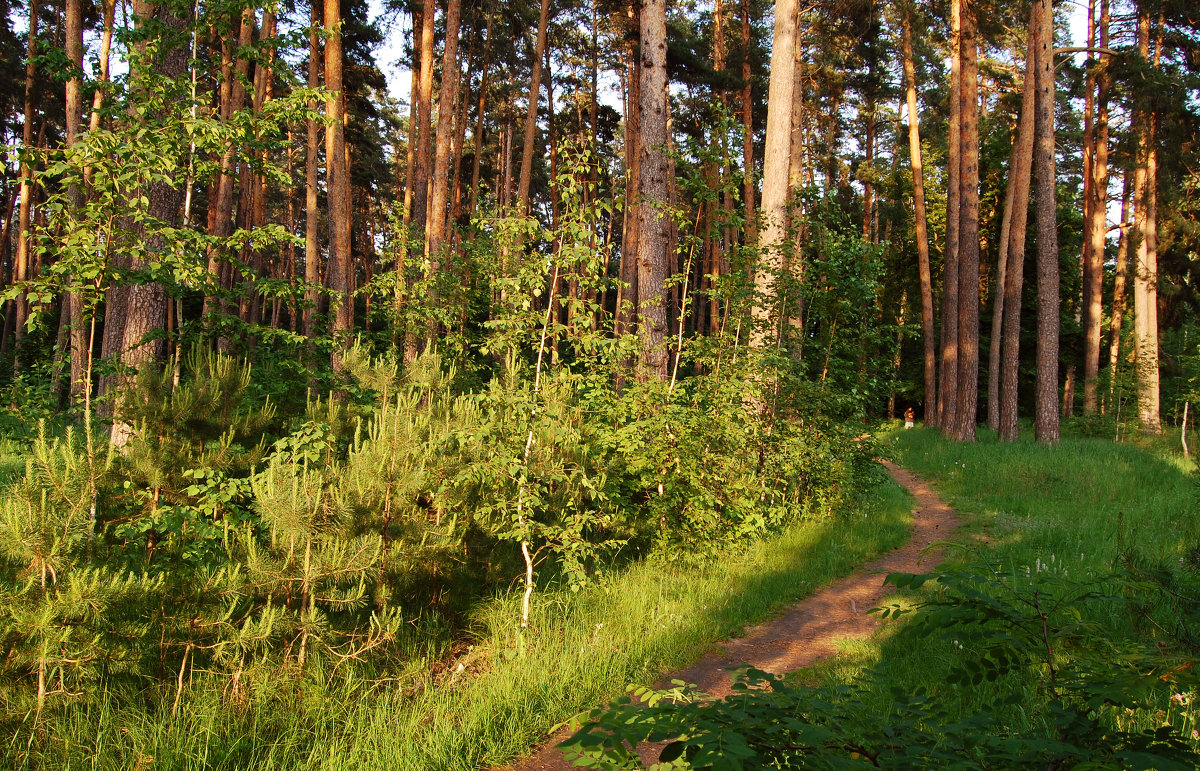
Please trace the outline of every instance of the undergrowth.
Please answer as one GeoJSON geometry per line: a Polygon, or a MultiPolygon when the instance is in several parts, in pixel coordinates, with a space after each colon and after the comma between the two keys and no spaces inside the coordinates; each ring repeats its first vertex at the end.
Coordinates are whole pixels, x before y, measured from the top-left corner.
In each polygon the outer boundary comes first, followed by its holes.
{"type": "MultiPolygon", "coordinates": [[[[524,752],[553,726],[588,707],[616,696],[627,681],[655,677],[659,671],[688,664],[711,645],[904,540],[910,520],[911,497],[891,481],[878,481],[858,503],[840,507],[832,518],[799,522],[765,541],[722,548],[717,554],[689,561],[649,558],[620,570],[605,571],[576,592],[568,584],[546,588],[535,606],[528,631],[519,627],[520,592],[514,590],[477,606],[470,616],[470,633],[449,651],[429,638],[426,653],[386,671],[330,679],[327,664],[267,679],[235,695],[225,682],[195,676],[173,717],[169,686],[157,694],[110,687],[99,699],[65,705],[44,722],[42,738],[30,739],[31,715],[17,725],[3,752],[13,768],[55,768],[86,764],[88,768],[339,769],[471,769],[500,764],[524,752]]],[[[415,653],[423,636],[417,631],[407,638],[415,653]]]]}
{"type": "Polygon", "coordinates": [[[1196,482],[1178,459],[1103,440],[1067,437],[1055,448],[1027,442],[1000,445],[987,435],[975,444],[949,443],[930,430],[895,432],[888,441],[900,462],[933,482],[946,499],[971,518],[961,547],[947,551],[947,561],[932,575],[889,577],[901,592],[882,613],[903,618],[868,643],[848,646],[843,655],[787,679],[749,670],[740,674],[734,698],[711,704],[682,684],[663,693],[640,688],[635,694],[649,709],[628,699],[593,715],[568,746],[583,763],[604,767],[637,768],[641,763],[622,748],[625,741],[675,739],[662,758],[678,768],[802,767],[807,768],[1195,768],[1200,759],[1199,682],[1193,669],[1200,650],[1200,543],[1196,536],[1196,482]]]}

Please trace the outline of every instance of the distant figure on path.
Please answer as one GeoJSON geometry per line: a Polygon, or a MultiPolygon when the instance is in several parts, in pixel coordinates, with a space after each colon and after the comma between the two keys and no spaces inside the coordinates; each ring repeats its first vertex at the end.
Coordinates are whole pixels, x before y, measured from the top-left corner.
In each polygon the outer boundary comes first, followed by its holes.
{"type": "Polygon", "coordinates": [[[910,429],[914,427],[915,414],[913,408],[909,407],[904,414],[905,425],[904,426],[905,429],[910,429]]]}

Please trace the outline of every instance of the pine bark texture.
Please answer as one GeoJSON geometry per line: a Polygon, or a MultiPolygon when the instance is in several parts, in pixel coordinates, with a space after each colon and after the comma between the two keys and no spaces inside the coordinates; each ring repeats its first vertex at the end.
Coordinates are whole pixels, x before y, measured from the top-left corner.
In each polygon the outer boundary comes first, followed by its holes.
{"type": "Polygon", "coordinates": [[[638,288],[638,329],[641,340],[640,377],[665,379],[668,375],[668,354],[664,342],[667,326],[667,299],[665,287],[672,250],[670,241],[671,225],[668,209],[670,198],[670,166],[668,156],[668,102],[666,60],[667,50],[665,0],[645,0],[642,5],[640,20],[640,115],[641,129],[638,142],[640,159],[639,180],[639,227],[637,256],[638,288]]]}
{"type": "MultiPolygon", "coordinates": [[[[33,160],[28,158],[21,161],[20,168],[17,249],[13,273],[14,282],[22,282],[31,279],[30,241],[31,213],[33,198],[33,160]]],[[[39,5],[37,0],[29,2],[29,16],[24,96],[24,117],[22,135],[22,147],[28,149],[34,148],[33,125],[35,84],[37,72],[37,46],[39,22],[39,5]]],[[[15,299],[15,320],[14,335],[17,345],[14,367],[19,369],[23,357],[20,343],[24,339],[28,308],[28,301],[25,292],[20,292],[15,299]]]]}
{"type": "Polygon", "coordinates": [[[1035,389],[1035,440],[1045,443],[1057,443],[1059,439],[1058,381],[1060,288],[1058,255],[1054,109],[1055,103],[1053,24],[1053,9],[1051,0],[1034,0],[1038,9],[1037,28],[1034,33],[1038,43],[1034,164],[1036,212],[1037,264],[1037,343],[1035,389]]]}
{"type": "MultiPolygon", "coordinates": [[[[1015,441],[1018,437],[1018,400],[1020,328],[1024,274],[1024,263],[1035,130],[1038,45],[1036,35],[1030,34],[1029,38],[1020,117],[1009,170],[1012,181],[1012,211],[1008,234],[1007,265],[1005,276],[1001,360],[1000,368],[1001,384],[999,399],[999,438],[1003,441],[1015,441]]],[[[1036,2],[1031,11],[1030,31],[1036,28],[1038,8],[1036,2]]]]}
{"type": "Polygon", "coordinates": [[[424,236],[427,220],[432,158],[432,103],[436,0],[424,0],[422,8],[419,54],[419,91],[416,101],[417,123],[416,146],[414,153],[412,189],[411,224],[416,230],[416,239],[420,244],[424,236]]]}
{"type": "Polygon", "coordinates": [[[924,412],[927,422],[935,418],[938,410],[937,371],[937,347],[925,193],[918,107],[912,39],[912,14],[910,6],[903,16],[903,64],[906,87],[906,96],[908,115],[908,134],[913,184],[914,208],[914,226],[918,256],[918,267],[921,292],[921,311],[924,354],[924,387],[925,399],[924,412]]]}
{"type": "MultiPolygon", "coordinates": [[[[73,70],[65,85],[65,144],[68,149],[78,142],[81,130],[82,116],[83,17],[81,0],[66,0],[64,12],[65,42],[65,51],[73,70]]],[[[69,376],[68,394],[72,403],[78,405],[83,403],[86,384],[88,353],[88,336],[83,311],[82,297],[76,287],[78,282],[72,280],[72,289],[64,294],[62,315],[69,320],[68,370],[69,376]]],[[[80,210],[84,204],[84,191],[77,185],[70,190],[72,206],[80,210]]]]}
{"type": "Polygon", "coordinates": [[[779,0],[775,7],[770,81],[768,87],[768,106],[761,209],[762,229],[759,235],[759,260],[754,276],[755,300],[753,307],[752,345],[761,348],[776,345],[779,339],[779,304],[778,285],[785,261],[787,212],[793,99],[796,34],[796,0],[779,0]]]}
{"type": "Polygon", "coordinates": [[[1109,93],[1108,54],[1103,52],[1109,45],[1110,7],[1109,0],[1102,0],[1098,33],[1100,50],[1093,78],[1095,86],[1092,154],[1086,206],[1083,302],[1084,365],[1083,370],[1083,415],[1093,415],[1099,410],[1098,384],[1103,310],[1102,286],[1107,226],[1109,134],[1109,93]]]}
{"type": "MultiPolygon", "coordinates": [[[[325,84],[328,94],[326,101],[326,169],[330,239],[328,257],[328,285],[332,293],[331,304],[337,304],[332,326],[335,335],[347,335],[352,328],[351,261],[350,184],[344,130],[344,107],[343,56],[340,0],[324,0],[324,21],[326,33],[325,54],[325,84]]],[[[335,345],[333,357],[335,369],[340,367],[339,346],[335,345]]]]}
{"type": "MultiPolygon", "coordinates": [[[[314,117],[306,122],[305,173],[305,305],[303,313],[303,330],[305,335],[311,337],[315,331],[315,318],[318,310],[320,277],[320,246],[319,239],[320,213],[318,208],[319,184],[319,158],[321,135],[319,120],[314,117]]],[[[322,5],[312,0],[310,10],[309,57],[307,72],[307,86],[314,90],[320,86],[322,55],[320,45],[320,27],[322,23],[322,5]]],[[[315,114],[318,106],[316,101],[309,101],[308,109],[315,114]]]]}
{"type": "Polygon", "coordinates": [[[951,0],[951,72],[949,94],[950,123],[948,133],[946,229],[944,255],[941,340],[941,377],[939,395],[939,410],[937,424],[948,437],[952,433],[958,406],[958,346],[959,260],[959,205],[961,166],[961,0],[951,0]]]}
{"type": "Polygon", "coordinates": [[[532,64],[530,88],[524,129],[521,165],[517,194],[519,213],[523,215],[528,213],[533,160],[537,131],[537,115],[541,81],[542,62],[546,50],[549,7],[550,0],[542,0],[540,10],[535,49],[532,64]]]}
{"type": "Polygon", "coordinates": [[[962,128],[960,137],[961,157],[959,184],[959,204],[958,265],[959,276],[958,307],[957,406],[952,434],[958,441],[975,441],[977,413],[979,354],[979,289],[980,267],[979,214],[979,100],[977,27],[974,8],[965,0],[961,0],[960,37],[961,73],[960,115],[962,128]]]}
{"type": "Polygon", "coordinates": [[[458,42],[461,4],[460,0],[448,0],[446,16],[446,33],[442,64],[443,68],[439,102],[439,113],[436,134],[435,156],[427,230],[430,258],[432,262],[431,275],[439,272],[445,244],[452,134],[454,129],[455,109],[459,88],[458,42]]]}

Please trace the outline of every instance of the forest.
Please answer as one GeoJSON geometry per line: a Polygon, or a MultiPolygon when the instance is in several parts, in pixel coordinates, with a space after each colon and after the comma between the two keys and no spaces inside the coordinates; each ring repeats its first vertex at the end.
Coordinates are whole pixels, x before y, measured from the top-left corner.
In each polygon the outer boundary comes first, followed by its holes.
{"type": "MultiPolygon", "coordinates": [[[[14,768],[485,768],[511,762],[559,726],[776,609],[903,541],[910,502],[875,461],[886,455],[929,477],[966,512],[1032,539],[1012,511],[1087,532],[1066,510],[1037,508],[1069,488],[1112,516],[1070,548],[1087,564],[1044,588],[1097,624],[1033,637],[1049,657],[996,631],[1025,611],[988,593],[1042,575],[1041,551],[999,569],[968,561],[940,577],[889,578],[926,615],[895,607],[915,635],[990,618],[972,639],[986,665],[924,676],[996,680],[1038,695],[1040,708],[908,705],[891,732],[930,731],[899,756],[809,724],[793,767],[939,767],[948,746],[976,767],[1063,767],[1066,758],[1109,758],[1115,767],[1195,768],[1200,581],[1190,406],[1200,392],[1200,12],[1190,0],[777,0],[539,0],[286,0],[0,0],[0,301],[0,757],[14,768]],[[1003,511],[970,459],[1028,495],[1003,511]],[[1069,686],[1062,651],[1122,640],[1120,653],[1081,655],[1069,686]],[[909,409],[921,428],[895,431],[909,409]]],[[[825,714],[853,733],[867,708],[840,690],[792,693],[750,672],[745,688],[774,697],[738,709],[825,714]]],[[[692,713],[645,710],[686,735],[692,713]]],[[[592,715],[610,736],[623,737],[616,713],[592,715]]],[[[702,761],[689,749],[680,767],[755,767],[702,761]]],[[[871,670],[869,690],[906,677],[871,670]]],[[[617,750],[586,762],[628,767],[617,750]]]]}

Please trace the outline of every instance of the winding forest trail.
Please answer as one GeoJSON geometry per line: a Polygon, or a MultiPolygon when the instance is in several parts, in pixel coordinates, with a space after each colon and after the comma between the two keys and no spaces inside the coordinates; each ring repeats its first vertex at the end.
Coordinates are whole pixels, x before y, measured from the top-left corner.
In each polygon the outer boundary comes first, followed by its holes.
{"type": "MultiPolygon", "coordinates": [[[[743,637],[727,641],[688,668],[666,674],[657,685],[665,686],[673,679],[695,684],[713,697],[722,698],[730,693],[729,668],[748,664],[765,671],[780,674],[799,670],[836,654],[840,641],[866,639],[880,626],[880,617],[867,611],[879,605],[885,595],[884,578],[890,572],[917,572],[940,562],[940,550],[927,551],[933,545],[948,538],[961,522],[956,512],[943,502],[920,477],[890,462],[881,461],[893,478],[913,494],[916,502],[911,540],[817,593],[797,602],[777,617],[748,629],[743,637]]],[[[513,771],[566,771],[573,768],[556,746],[572,733],[565,729],[551,737],[532,754],[507,767],[513,771]]],[[[656,761],[662,746],[641,746],[638,751],[647,766],[656,761]]]]}

